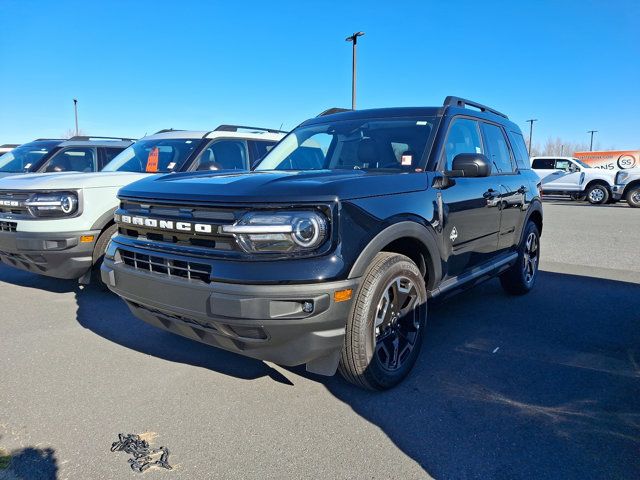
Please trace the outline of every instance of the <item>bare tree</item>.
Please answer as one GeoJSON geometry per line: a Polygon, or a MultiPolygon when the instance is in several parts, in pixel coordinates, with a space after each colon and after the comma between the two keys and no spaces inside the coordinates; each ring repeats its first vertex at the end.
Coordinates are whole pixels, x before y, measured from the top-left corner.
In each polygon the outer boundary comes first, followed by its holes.
{"type": "MultiPolygon", "coordinates": [[[[575,152],[589,151],[589,143],[585,142],[574,142],[558,137],[554,138],[549,136],[542,147],[538,143],[534,142],[532,149],[530,151],[530,156],[573,156],[575,152]]],[[[601,146],[599,142],[595,142],[593,149],[596,150],[600,150],[601,146]]],[[[524,139],[528,149],[529,148],[528,139],[524,139]]],[[[615,147],[608,148],[612,151],[615,147]]]]}
{"type": "MultiPolygon", "coordinates": [[[[61,134],[62,138],[70,138],[76,135],[75,129],[71,128],[67,129],[65,133],[61,134]]],[[[86,136],[87,134],[86,132],[81,129],[79,129],[77,135],[81,136],[86,136]]]]}

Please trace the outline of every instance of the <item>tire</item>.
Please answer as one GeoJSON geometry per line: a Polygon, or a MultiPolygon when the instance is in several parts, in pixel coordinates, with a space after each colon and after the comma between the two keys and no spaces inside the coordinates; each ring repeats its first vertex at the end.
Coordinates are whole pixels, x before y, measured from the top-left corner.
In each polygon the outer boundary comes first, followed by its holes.
{"type": "Polygon", "coordinates": [[[634,186],[625,194],[625,198],[629,206],[635,208],[640,208],[640,186],[634,186]]]}
{"type": "Polygon", "coordinates": [[[345,338],[339,368],[341,375],[348,381],[360,387],[372,390],[385,390],[397,385],[408,375],[415,363],[420,351],[426,323],[426,289],[424,280],[416,264],[406,256],[387,252],[382,252],[376,255],[364,276],[362,284],[358,292],[353,309],[347,321],[345,338]]]}
{"type": "Polygon", "coordinates": [[[91,272],[92,282],[105,289],[106,290],[108,289],[107,285],[101,280],[100,269],[107,246],[112,236],[117,230],[117,225],[111,225],[101,233],[96,242],[93,252],[92,268],[91,272]]]}
{"type": "Polygon", "coordinates": [[[608,189],[605,185],[599,184],[594,184],[586,189],[586,198],[589,203],[596,205],[605,204],[608,202],[610,194],[608,189]]]}
{"type": "Polygon", "coordinates": [[[522,295],[527,293],[534,287],[537,276],[540,254],[540,235],[537,226],[531,220],[526,226],[522,241],[518,249],[518,261],[503,273],[499,276],[502,287],[505,291],[512,295],[522,295]]]}

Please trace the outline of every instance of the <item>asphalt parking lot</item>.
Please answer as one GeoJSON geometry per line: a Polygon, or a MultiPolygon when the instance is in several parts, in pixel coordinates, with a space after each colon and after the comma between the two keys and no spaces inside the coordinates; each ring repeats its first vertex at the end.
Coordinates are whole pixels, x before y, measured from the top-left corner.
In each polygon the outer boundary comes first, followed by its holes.
{"type": "Polygon", "coordinates": [[[506,297],[496,279],[430,309],[429,330],[418,366],[400,387],[380,395],[361,391],[341,380],[307,374],[302,368],[286,369],[217,350],[148,326],[133,317],[118,298],[93,287],[79,288],[75,282],[54,280],[0,266],[0,450],[0,479],[174,478],[435,478],[439,479],[640,478],[640,212],[623,205],[596,207],[569,201],[546,201],[540,278],[534,292],[524,297],[506,297]],[[120,433],[155,433],[154,444],[170,448],[173,471],[153,470],[138,475],[129,469],[126,454],[108,451],[120,433]]]}

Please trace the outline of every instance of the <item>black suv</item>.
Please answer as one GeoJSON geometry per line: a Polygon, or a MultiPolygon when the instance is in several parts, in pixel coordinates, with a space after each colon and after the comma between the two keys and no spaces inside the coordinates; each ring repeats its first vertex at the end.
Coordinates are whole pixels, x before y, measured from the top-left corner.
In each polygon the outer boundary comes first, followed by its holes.
{"type": "Polygon", "coordinates": [[[533,287],[537,274],[542,216],[538,178],[531,170],[520,128],[498,111],[460,98],[448,97],[442,107],[377,109],[324,114],[304,122],[273,148],[252,172],[175,174],[141,180],[119,190],[120,206],[115,215],[118,231],[107,249],[102,270],[103,282],[124,299],[135,315],[153,325],[193,339],[248,356],[290,366],[302,364],[310,371],[331,376],[338,368],[347,380],[369,389],[388,389],[403,379],[416,361],[425,329],[428,302],[497,275],[507,293],[524,294],[533,287]]]}

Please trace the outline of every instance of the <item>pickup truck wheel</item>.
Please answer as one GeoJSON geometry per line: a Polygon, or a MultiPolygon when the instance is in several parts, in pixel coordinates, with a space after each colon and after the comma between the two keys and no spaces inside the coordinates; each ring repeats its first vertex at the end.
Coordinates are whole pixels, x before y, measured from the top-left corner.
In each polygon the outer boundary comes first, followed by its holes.
{"type": "Polygon", "coordinates": [[[112,236],[117,230],[117,225],[111,225],[101,233],[96,242],[93,253],[92,280],[92,284],[93,282],[105,289],[109,289],[102,281],[100,274],[100,269],[107,246],[112,236]]]}
{"type": "Polygon", "coordinates": [[[586,196],[587,200],[592,204],[604,204],[608,202],[609,196],[609,191],[605,185],[597,184],[593,185],[587,189],[586,196]]]}
{"type": "Polygon", "coordinates": [[[526,227],[522,242],[518,249],[518,259],[516,263],[500,275],[500,281],[503,288],[507,293],[514,295],[520,295],[528,293],[533,287],[536,281],[539,263],[540,250],[539,233],[537,226],[533,222],[529,222],[526,227]]]}
{"type": "Polygon", "coordinates": [[[629,206],[636,208],[640,208],[640,186],[637,186],[632,188],[626,193],[625,197],[627,202],[629,206]]]}
{"type": "Polygon", "coordinates": [[[373,260],[364,277],[351,314],[347,322],[345,339],[339,367],[340,372],[345,379],[358,386],[372,390],[383,390],[393,387],[403,380],[413,367],[420,351],[426,320],[426,289],[424,280],[416,264],[406,256],[382,251],[373,260]]]}

